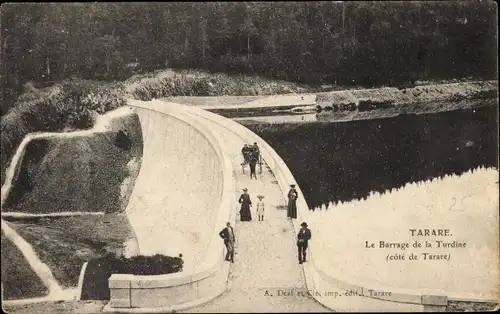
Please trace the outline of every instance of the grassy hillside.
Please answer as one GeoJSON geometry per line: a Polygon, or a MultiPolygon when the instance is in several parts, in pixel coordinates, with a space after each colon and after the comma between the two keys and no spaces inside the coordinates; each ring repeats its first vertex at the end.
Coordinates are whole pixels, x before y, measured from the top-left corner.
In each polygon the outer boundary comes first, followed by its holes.
{"type": "Polygon", "coordinates": [[[95,120],[96,115],[109,111],[125,104],[120,86],[115,84],[104,84],[97,82],[75,79],[71,79],[44,89],[37,89],[30,85],[26,86],[25,93],[20,96],[11,110],[5,115],[1,117],[0,126],[2,135],[1,140],[1,166],[0,170],[2,185],[5,179],[5,170],[9,164],[18,146],[26,135],[33,132],[57,132],[91,128],[95,120]]]}
{"type": "MultiPolygon", "coordinates": [[[[16,178],[5,204],[3,210],[31,213],[80,212],[92,211],[115,212],[121,211],[121,186],[128,174],[127,164],[135,157],[141,157],[133,154],[137,152],[123,150],[114,144],[115,132],[107,132],[84,137],[70,138],[35,139],[27,145],[26,152],[19,169],[19,174],[16,178]]],[[[142,147],[141,138],[136,136],[134,147],[142,147]]]]}
{"type": "Polygon", "coordinates": [[[223,73],[212,73],[195,70],[161,70],[150,74],[136,75],[130,78],[124,82],[127,95],[132,98],[136,99],[145,100],[174,96],[250,96],[294,93],[310,91],[313,87],[301,84],[283,81],[273,80],[257,76],[241,75],[231,75],[223,73]]]}
{"type": "MultiPolygon", "coordinates": [[[[80,272],[83,263],[92,259],[104,256],[109,253],[120,255],[127,253],[127,241],[133,241],[134,234],[126,216],[117,214],[55,218],[48,218],[25,220],[25,219],[10,223],[11,227],[17,231],[27,242],[31,244],[42,261],[49,266],[56,280],[64,287],[73,287],[77,285],[80,272]]],[[[4,272],[4,266],[15,267],[14,262],[10,261],[1,265],[4,272]]],[[[25,287],[25,281],[19,281],[25,287]]],[[[2,257],[5,255],[2,250],[2,257]]]]}
{"type": "Polygon", "coordinates": [[[1,280],[3,287],[3,296],[5,300],[14,299],[40,297],[48,295],[48,290],[38,276],[33,270],[17,247],[8,239],[7,239],[2,230],[1,237],[1,280]]]}

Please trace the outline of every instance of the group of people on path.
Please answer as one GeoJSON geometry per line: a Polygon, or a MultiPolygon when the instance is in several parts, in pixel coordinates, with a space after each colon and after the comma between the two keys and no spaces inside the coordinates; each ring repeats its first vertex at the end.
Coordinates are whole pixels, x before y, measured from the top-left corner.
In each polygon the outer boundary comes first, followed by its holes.
{"type": "MultiPolygon", "coordinates": [[[[308,242],[311,238],[311,232],[307,227],[307,223],[303,222],[300,227],[302,227],[297,235],[298,259],[300,264],[306,261],[306,251],[308,247],[308,242]]],[[[226,261],[230,261],[234,263],[234,245],[235,239],[234,230],[228,222],[226,227],[219,234],[223,239],[227,250],[226,261]]],[[[239,213],[240,213],[240,221],[246,222],[252,220],[252,216],[251,212],[252,202],[248,193],[248,189],[244,187],[243,192],[240,196],[238,201],[241,205],[239,213]]],[[[298,193],[295,188],[295,184],[292,184],[288,194],[288,200],[287,217],[290,219],[297,219],[297,210],[296,201],[298,197],[298,193]]],[[[259,221],[264,221],[264,210],[265,206],[263,201],[264,195],[258,195],[259,203],[258,201],[256,211],[259,221]]]]}
{"type": "MultiPolygon", "coordinates": [[[[299,264],[306,262],[306,253],[308,246],[308,242],[312,237],[310,229],[308,229],[308,224],[305,222],[303,222],[299,231],[297,235],[297,239],[298,257],[299,264]]],[[[225,260],[234,263],[234,258],[235,240],[236,242],[234,230],[230,223],[231,222],[227,222],[225,228],[220,231],[219,235],[224,241],[226,248],[226,253],[225,260]]]]}
{"type": "MultiPolygon", "coordinates": [[[[297,244],[299,265],[306,261],[306,253],[308,246],[308,242],[311,238],[311,233],[306,222],[302,222],[300,230],[297,235],[297,244]]],[[[241,151],[244,159],[244,164],[250,164],[250,179],[254,178],[257,179],[255,169],[255,167],[260,157],[260,151],[257,143],[252,146],[245,144],[241,151]]],[[[234,263],[234,256],[235,234],[230,222],[226,222],[226,227],[218,233],[224,241],[227,251],[225,258],[225,260],[234,263]]],[[[238,199],[240,205],[240,221],[245,222],[252,221],[252,214],[251,212],[252,202],[247,188],[243,188],[243,192],[238,199]]],[[[287,197],[288,197],[287,216],[290,220],[297,218],[297,209],[296,202],[298,198],[298,194],[295,184],[291,184],[287,197]]],[[[256,212],[259,221],[264,221],[264,212],[265,206],[263,201],[264,197],[263,195],[256,196],[259,200],[256,207],[256,212]]]]}
{"type": "Polygon", "coordinates": [[[256,165],[259,161],[260,155],[260,150],[256,142],[252,145],[244,144],[244,145],[241,151],[244,159],[244,164],[248,164],[250,168],[250,179],[255,178],[257,180],[255,168],[256,170],[256,165]]]}
{"type": "MultiPolygon", "coordinates": [[[[251,212],[252,202],[248,193],[248,189],[244,188],[242,193],[238,201],[241,205],[239,213],[240,213],[240,220],[243,221],[250,221],[252,220],[252,216],[251,212]]],[[[256,212],[260,221],[264,221],[264,202],[261,200],[265,197],[263,195],[259,195],[256,197],[260,200],[257,204],[257,208],[256,212]]]]}
{"type": "MultiPolygon", "coordinates": [[[[252,219],[250,207],[252,206],[252,202],[248,193],[248,189],[244,188],[242,193],[238,201],[241,205],[240,212],[240,221],[251,221],[252,219]]],[[[296,184],[291,184],[288,195],[287,217],[290,219],[297,219],[297,210],[296,201],[298,197],[298,193],[295,188],[296,184]]],[[[259,221],[262,214],[262,220],[263,220],[264,208],[264,204],[261,200],[265,197],[258,194],[259,202],[257,205],[257,215],[259,215],[259,221]]]]}

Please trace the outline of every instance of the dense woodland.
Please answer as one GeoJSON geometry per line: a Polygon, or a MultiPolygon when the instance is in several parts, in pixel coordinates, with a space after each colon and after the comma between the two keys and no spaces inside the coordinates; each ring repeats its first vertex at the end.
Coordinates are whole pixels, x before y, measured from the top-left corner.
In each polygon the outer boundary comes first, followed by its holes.
{"type": "Polygon", "coordinates": [[[494,1],[390,2],[331,2],[236,2],[192,3],[60,3],[2,4],[1,11],[2,108],[17,96],[27,81],[47,84],[74,76],[95,80],[120,80],[130,76],[135,71],[149,71],[166,67],[207,69],[216,72],[234,72],[255,74],[308,84],[371,85],[396,85],[422,79],[426,80],[469,77],[483,79],[494,79],[497,75],[497,7],[494,1]]]}

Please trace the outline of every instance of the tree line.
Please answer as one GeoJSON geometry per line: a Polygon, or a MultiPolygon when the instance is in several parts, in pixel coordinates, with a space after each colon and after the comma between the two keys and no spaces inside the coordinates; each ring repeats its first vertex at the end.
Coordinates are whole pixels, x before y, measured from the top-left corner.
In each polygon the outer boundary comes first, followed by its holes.
{"type": "Polygon", "coordinates": [[[467,77],[494,79],[497,75],[497,10],[494,1],[418,2],[361,2],[320,1],[316,2],[275,2],[95,3],[9,3],[1,6],[2,103],[16,96],[27,81],[50,83],[73,76],[89,79],[114,80],[126,78],[134,68],[146,71],[168,67],[205,69],[210,71],[247,73],[310,84],[362,85],[368,86],[401,84],[419,79],[440,79],[467,77]]]}

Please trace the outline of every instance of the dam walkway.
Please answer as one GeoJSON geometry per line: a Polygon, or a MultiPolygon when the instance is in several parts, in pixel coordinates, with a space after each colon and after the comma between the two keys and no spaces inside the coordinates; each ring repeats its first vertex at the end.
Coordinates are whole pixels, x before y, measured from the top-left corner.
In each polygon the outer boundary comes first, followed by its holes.
{"type": "MultiPolygon", "coordinates": [[[[235,251],[235,263],[230,264],[230,269],[227,289],[221,296],[205,304],[182,312],[277,312],[332,312],[305,293],[307,290],[302,267],[298,264],[297,251],[293,226],[290,220],[286,218],[285,200],[276,179],[264,162],[261,174],[257,166],[257,180],[250,179],[248,166],[243,174],[241,164],[242,160],[241,148],[247,142],[238,135],[216,123],[206,120],[207,124],[224,142],[226,148],[232,148],[228,153],[231,157],[234,175],[236,180],[237,192],[233,197],[238,198],[243,188],[247,188],[253,203],[258,203],[257,195],[264,195],[265,210],[264,221],[259,221],[252,207],[252,222],[241,222],[237,214],[236,219],[235,234],[236,238],[235,251]]],[[[234,209],[239,213],[239,208],[234,209]]]]}

